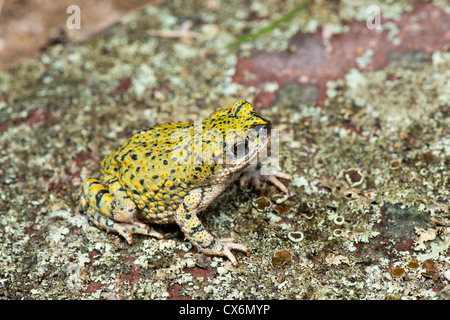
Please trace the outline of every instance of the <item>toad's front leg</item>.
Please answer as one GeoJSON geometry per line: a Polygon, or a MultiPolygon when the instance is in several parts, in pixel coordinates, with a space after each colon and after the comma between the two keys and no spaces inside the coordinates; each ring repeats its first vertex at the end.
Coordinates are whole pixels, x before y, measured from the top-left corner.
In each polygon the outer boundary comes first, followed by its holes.
{"type": "Polygon", "coordinates": [[[185,197],[183,203],[181,203],[176,212],[175,218],[177,223],[180,227],[188,240],[197,247],[200,252],[209,255],[225,256],[230,260],[233,266],[237,266],[238,263],[231,250],[237,250],[245,252],[249,257],[250,251],[245,245],[234,243],[234,238],[215,239],[204,227],[197,216],[203,200],[206,201],[204,193],[201,189],[194,189],[185,197]]]}

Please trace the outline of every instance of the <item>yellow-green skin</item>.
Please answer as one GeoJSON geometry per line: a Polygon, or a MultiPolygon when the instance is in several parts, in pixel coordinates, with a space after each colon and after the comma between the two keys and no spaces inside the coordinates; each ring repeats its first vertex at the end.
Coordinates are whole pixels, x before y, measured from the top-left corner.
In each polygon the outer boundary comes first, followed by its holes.
{"type": "Polygon", "coordinates": [[[205,209],[257,156],[268,144],[270,137],[270,122],[257,115],[250,103],[240,100],[235,103],[233,107],[216,111],[203,121],[196,123],[183,122],[163,124],[135,134],[125,144],[101,162],[101,179],[88,179],[83,184],[80,204],[82,209],[96,226],[119,233],[132,245],[132,234],[137,233],[163,238],[160,234],[151,229],[148,225],[139,221],[138,216],[151,223],[177,223],[187,237],[203,254],[227,256],[235,266],[237,262],[230,250],[235,249],[249,254],[249,250],[244,245],[233,243],[233,238],[216,239],[205,229],[196,214],[205,209]]]}

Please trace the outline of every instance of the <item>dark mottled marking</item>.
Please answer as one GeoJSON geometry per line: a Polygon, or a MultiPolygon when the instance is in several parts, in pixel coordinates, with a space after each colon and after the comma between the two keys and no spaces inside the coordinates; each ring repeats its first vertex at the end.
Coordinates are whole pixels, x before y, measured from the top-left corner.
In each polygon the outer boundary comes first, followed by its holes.
{"type": "Polygon", "coordinates": [[[104,189],[99,191],[98,191],[96,195],[95,196],[96,202],[96,206],[99,207],[101,200],[105,193],[106,195],[108,192],[108,191],[104,189]]]}
{"type": "Polygon", "coordinates": [[[203,247],[206,249],[211,249],[215,247],[216,245],[216,241],[213,237],[213,240],[207,245],[203,247]]]}
{"type": "Polygon", "coordinates": [[[112,184],[117,182],[119,180],[115,177],[113,177],[109,179],[106,181],[106,184],[112,184]]]}
{"type": "Polygon", "coordinates": [[[102,183],[97,180],[93,180],[95,181],[91,181],[89,184],[89,188],[90,187],[93,185],[97,184],[101,184],[102,183]]]}
{"type": "Polygon", "coordinates": [[[131,150],[128,151],[124,154],[122,155],[121,160],[123,163],[125,158],[130,152],[131,154],[131,150]]]}
{"type": "Polygon", "coordinates": [[[110,219],[105,219],[105,225],[110,228],[113,228],[115,224],[113,220],[112,222],[110,219]]]}
{"type": "Polygon", "coordinates": [[[200,224],[198,224],[190,229],[189,233],[193,235],[197,233],[200,233],[204,231],[205,230],[202,224],[198,223],[200,224]]]}

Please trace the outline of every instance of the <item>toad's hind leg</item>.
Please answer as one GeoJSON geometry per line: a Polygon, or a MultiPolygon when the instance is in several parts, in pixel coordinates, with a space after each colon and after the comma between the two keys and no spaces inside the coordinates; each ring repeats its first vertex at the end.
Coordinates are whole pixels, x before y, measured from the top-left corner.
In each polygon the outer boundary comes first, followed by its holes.
{"type": "Polygon", "coordinates": [[[107,188],[98,179],[89,179],[84,182],[82,186],[82,191],[80,205],[82,210],[87,214],[90,221],[98,227],[109,231],[116,232],[123,236],[130,245],[134,242],[132,235],[138,233],[153,236],[159,238],[164,238],[161,234],[151,229],[147,225],[136,220],[137,208],[133,201],[128,197],[115,178],[105,179],[105,184],[109,187],[107,188]]]}
{"type": "Polygon", "coordinates": [[[231,250],[238,250],[250,255],[249,249],[245,245],[234,243],[234,238],[215,239],[204,227],[198,218],[197,214],[204,200],[203,196],[204,192],[199,189],[193,189],[184,199],[183,203],[180,204],[175,215],[175,220],[182,230],[187,239],[198,248],[199,251],[208,255],[213,255],[224,256],[228,258],[234,266],[239,265],[231,250]]]}

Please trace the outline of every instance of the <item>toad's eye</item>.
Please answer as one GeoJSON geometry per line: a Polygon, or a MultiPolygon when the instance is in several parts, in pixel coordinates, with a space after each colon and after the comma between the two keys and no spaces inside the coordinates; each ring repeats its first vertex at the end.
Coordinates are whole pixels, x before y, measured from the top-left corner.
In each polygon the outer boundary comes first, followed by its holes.
{"type": "Polygon", "coordinates": [[[244,141],[241,141],[234,144],[232,148],[233,154],[237,156],[247,155],[249,151],[249,142],[247,137],[244,141]]]}

